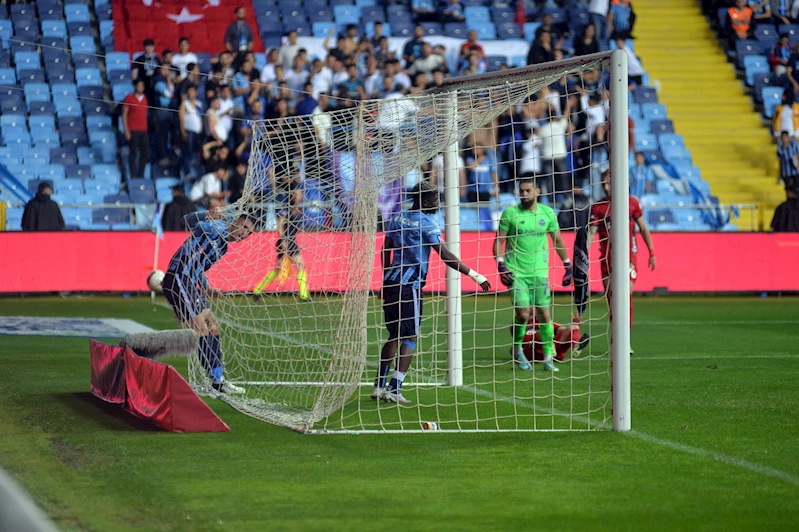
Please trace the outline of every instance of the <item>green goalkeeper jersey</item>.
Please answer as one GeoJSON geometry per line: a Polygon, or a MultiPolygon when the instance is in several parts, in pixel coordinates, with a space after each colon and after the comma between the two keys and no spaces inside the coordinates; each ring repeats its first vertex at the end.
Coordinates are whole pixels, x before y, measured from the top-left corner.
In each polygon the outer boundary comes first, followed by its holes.
{"type": "Polygon", "coordinates": [[[516,277],[548,277],[549,271],[549,250],[548,235],[560,230],[554,210],[551,207],[538,203],[534,211],[524,209],[519,205],[506,209],[502,214],[499,224],[499,230],[507,234],[504,259],[508,268],[516,277]]]}

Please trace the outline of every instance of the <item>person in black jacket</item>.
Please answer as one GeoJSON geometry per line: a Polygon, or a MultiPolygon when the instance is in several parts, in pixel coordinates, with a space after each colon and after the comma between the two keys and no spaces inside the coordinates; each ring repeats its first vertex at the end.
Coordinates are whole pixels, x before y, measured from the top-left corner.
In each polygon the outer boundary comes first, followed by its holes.
{"type": "Polygon", "coordinates": [[[173,201],[165,206],[162,221],[162,226],[164,231],[173,231],[178,232],[188,230],[184,221],[184,216],[191,213],[196,212],[197,209],[194,203],[185,196],[184,187],[181,183],[172,187],[173,201]]]}
{"type": "Polygon", "coordinates": [[[65,223],[58,204],[50,198],[53,191],[52,186],[48,181],[44,181],[39,184],[37,193],[33,199],[29,201],[24,210],[22,220],[21,227],[23,231],[60,231],[64,229],[65,223]]]}
{"type": "Polygon", "coordinates": [[[545,31],[540,33],[530,47],[527,58],[527,65],[539,64],[554,61],[556,58],[556,47],[552,42],[552,36],[550,32],[545,31]]]}
{"type": "Polygon", "coordinates": [[[774,232],[799,232],[799,199],[797,199],[797,192],[792,189],[786,190],[786,201],[779,205],[775,211],[771,226],[774,232]]]}

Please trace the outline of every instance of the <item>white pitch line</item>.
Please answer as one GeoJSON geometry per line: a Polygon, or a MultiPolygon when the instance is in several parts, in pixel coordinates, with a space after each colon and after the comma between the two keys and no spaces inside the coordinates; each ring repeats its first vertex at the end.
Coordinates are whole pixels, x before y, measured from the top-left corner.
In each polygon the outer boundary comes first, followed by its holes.
{"type": "Polygon", "coordinates": [[[783,359],[794,358],[799,358],[799,354],[775,354],[773,355],[744,355],[740,356],[730,355],[716,356],[712,355],[660,356],[634,356],[630,358],[631,362],[635,362],[653,360],[651,361],[690,360],[719,360],[723,361],[757,359],[770,359],[779,358],[783,359]]]}
{"type": "MultiPolygon", "coordinates": [[[[773,468],[739,458],[687,445],[657,437],[636,430],[632,430],[621,434],[651,443],[704,458],[710,459],[739,467],[766,476],[799,486],[799,477],[773,468]]],[[[515,404],[523,407],[541,411],[555,415],[569,416],[574,420],[584,423],[592,428],[601,424],[583,415],[570,416],[570,414],[546,407],[539,406],[517,398],[495,394],[470,385],[461,387],[483,397],[515,404]]]]}
{"type": "Polygon", "coordinates": [[[765,321],[761,320],[737,321],[676,321],[635,321],[633,326],[657,326],[680,325],[690,326],[709,325],[756,325],[779,324],[799,324],[799,320],[777,320],[765,321]]]}

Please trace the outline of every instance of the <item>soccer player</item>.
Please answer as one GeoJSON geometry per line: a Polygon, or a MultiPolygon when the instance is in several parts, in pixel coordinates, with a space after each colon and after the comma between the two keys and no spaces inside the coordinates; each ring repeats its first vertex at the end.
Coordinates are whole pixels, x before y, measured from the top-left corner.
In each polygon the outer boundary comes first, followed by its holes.
{"type": "MultiPolygon", "coordinates": [[[[591,337],[586,333],[581,335],[580,322],[579,316],[574,316],[571,324],[565,325],[553,322],[553,326],[555,333],[555,353],[554,360],[558,362],[564,362],[569,351],[573,349],[578,354],[587,347],[591,337]]],[[[528,361],[543,362],[545,357],[539,328],[533,319],[528,324],[523,341],[523,354],[528,361]]],[[[511,326],[511,333],[514,327],[511,326]]]]}
{"type": "Polygon", "coordinates": [[[384,274],[382,292],[384,319],[390,337],[381,350],[381,358],[377,376],[371,397],[376,400],[381,398],[387,402],[407,404],[411,402],[402,396],[401,391],[403,380],[410,367],[420,328],[423,306],[422,289],[426,281],[430,251],[435,250],[447,266],[469,276],[486,292],[491,288],[486,277],[472,270],[448,249],[442,240],[439,225],[429,216],[439,209],[439,193],[436,186],[424,180],[416,184],[411,192],[413,203],[411,209],[398,214],[389,222],[381,255],[384,274]],[[388,374],[399,350],[399,356],[394,373],[386,386],[388,374]]]}
{"type": "Polygon", "coordinates": [[[200,336],[199,347],[199,360],[212,382],[213,388],[223,394],[243,394],[246,390],[224,380],[219,325],[209,306],[206,295],[219,292],[210,288],[205,273],[228,252],[228,243],[244,240],[253,232],[256,222],[253,216],[243,214],[228,222],[216,218],[218,211],[188,214],[185,221],[191,234],[172,257],[163,280],[163,292],[179,323],[194,330],[200,336]]]}
{"type": "Polygon", "coordinates": [[[305,302],[311,301],[305,269],[301,252],[296,240],[296,236],[302,220],[301,204],[303,199],[303,191],[299,183],[291,182],[290,187],[289,203],[287,207],[278,211],[278,229],[279,237],[277,241],[277,264],[254,289],[254,294],[261,294],[264,288],[276,279],[281,286],[291,272],[291,263],[297,267],[297,277],[300,299],[305,302]]]}
{"type": "MultiPolygon", "coordinates": [[[[611,174],[609,169],[602,173],[602,185],[606,196],[591,207],[590,216],[590,230],[588,242],[589,249],[597,232],[599,236],[601,270],[602,278],[609,308],[612,300],[612,289],[610,276],[611,270],[611,247],[609,237],[611,222],[611,211],[610,206],[611,190],[610,186],[611,174]]],[[[643,211],[637,198],[631,195],[629,199],[630,271],[630,325],[632,325],[633,315],[632,294],[637,275],[637,246],[635,226],[637,225],[649,252],[648,266],[650,270],[654,270],[657,264],[651,234],[643,216],[643,211]]]]}
{"type": "Polygon", "coordinates": [[[551,236],[556,250],[566,270],[562,283],[566,287],[572,283],[573,271],[558,224],[555,212],[551,207],[538,203],[540,189],[533,180],[521,180],[519,184],[520,205],[504,209],[499,224],[499,228],[493,249],[502,283],[510,289],[515,312],[515,320],[513,328],[513,345],[510,353],[520,370],[528,371],[532,369],[523,352],[523,341],[529,320],[534,316],[539,328],[544,356],[544,370],[558,372],[552,361],[554,350],[554,328],[550,314],[551,296],[549,282],[549,249],[547,235],[551,236]],[[503,243],[505,248],[503,257],[503,243]]]}

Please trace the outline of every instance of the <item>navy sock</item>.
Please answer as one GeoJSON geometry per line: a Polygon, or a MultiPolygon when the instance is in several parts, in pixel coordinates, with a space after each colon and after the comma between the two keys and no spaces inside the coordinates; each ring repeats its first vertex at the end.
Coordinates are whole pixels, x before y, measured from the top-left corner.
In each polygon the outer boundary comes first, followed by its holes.
{"type": "Polygon", "coordinates": [[[405,376],[405,374],[395,370],[395,371],[387,387],[387,390],[392,390],[401,391],[402,386],[405,376]]]}
{"type": "Polygon", "coordinates": [[[201,338],[199,348],[199,359],[204,369],[208,372],[209,376],[213,376],[212,371],[222,367],[222,357],[220,340],[218,336],[210,335],[201,338]]]}
{"type": "Polygon", "coordinates": [[[388,374],[391,368],[390,364],[385,365],[381,365],[379,368],[379,372],[377,382],[377,386],[383,388],[386,386],[386,382],[388,374]]]}

